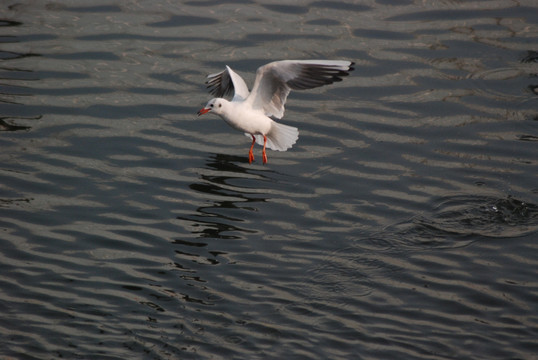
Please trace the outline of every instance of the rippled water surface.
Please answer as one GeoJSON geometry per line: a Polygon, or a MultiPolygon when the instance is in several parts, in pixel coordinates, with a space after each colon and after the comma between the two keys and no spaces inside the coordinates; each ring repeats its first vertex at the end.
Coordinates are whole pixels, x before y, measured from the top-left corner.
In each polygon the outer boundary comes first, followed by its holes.
{"type": "Polygon", "coordinates": [[[535,1],[298,1],[290,4],[274,1],[22,1],[4,1],[0,7],[0,358],[13,359],[534,359],[538,353],[538,6],[535,1]],[[210,97],[204,86],[205,76],[231,66],[250,83],[257,67],[275,59],[348,59],[356,62],[355,71],[341,83],[305,92],[291,92],[283,122],[301,129],[298,143],[287,152],[268,152],[269,164],[261,165],[260,147],[256,147],[257,162],[248,165],[249,140],[215,116],[196,118],[196,112],[210,97]]]}

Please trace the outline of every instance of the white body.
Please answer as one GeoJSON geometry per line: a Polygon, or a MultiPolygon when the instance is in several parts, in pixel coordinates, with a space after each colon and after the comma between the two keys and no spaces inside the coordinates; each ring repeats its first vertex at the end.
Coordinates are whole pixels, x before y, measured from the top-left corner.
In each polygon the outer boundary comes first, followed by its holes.
{"type": "Polygon", "coordinates": [[[210,108],[212,100],[213,108],[212,112],[218,115],[229,125],[233,128],[239,131],[244,132],[246,136],[254,136],[258,144],[264,145],[264,135],[266,138],[266,146],[270,149],[280,151],[285,151],[293,146],[297,140],[299,134],[297,128],[277,123],[277,122],[266,116],[262,110],[253,108],[249,102],[245,101],[228,101],[221,98],[210,100],[210,108]]]}

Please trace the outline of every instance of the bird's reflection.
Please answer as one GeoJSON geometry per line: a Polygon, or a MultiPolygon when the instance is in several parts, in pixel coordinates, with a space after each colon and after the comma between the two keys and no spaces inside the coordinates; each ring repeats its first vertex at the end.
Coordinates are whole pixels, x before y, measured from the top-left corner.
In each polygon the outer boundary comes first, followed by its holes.
{"type": "MultiPolygon", "coordinates": [[[[30,130],[32,126],[29,126],[19,125],[14,122],[15,118],[0,117],[0,131],[19,131],[24,130],[22,131],[30,130]]],[[[33,118],[31,119],[38,119],[42,117],[40,115],[39,117],[33,118]]],[[[16,118],[19,119],[27,120],[27,118],[16,118]]]]}
{"type": "Polygon", "coordinates": [[[259,181],[269,181],[263,173],[267,170],[254,170],[252,165],[248,165],[248,158],[221,154],[213,154],[207,161],[205,168],[212,171],[200,175],[200,181],[190,184],[189,187],[195,192],[205,194],[207,199],[207,205],[198,207],[194,215],[190,216],[180,216],[176,218],[189,222],[191,227],[200,229],[191,232],[202,238],[237,239],[257,231],[238,224],[247,222],[240,215],[242,211],[257,211],[253,204],[259,202],[266,202],[267,196],[259,191],[259,181]],[[250,182],[257,182],[250,187],[245,185],[250,182]],[[240,181],[244,185],[237,185],[240,181]],[[251,191],[256,187],[258,191],[251,191]]]}
{"type": "Polygon", "coordinates": [[[210,239],[228,240],[233,243],[226,243],[226,249],[232,249],[236,246],[242,246],[235,240],[242,240],[260,230],[248,227],[249,222],[244,214],[256,211],[256,207],[246,205],[266,201],[266,197],[258,191],[253,191],[254,187],[260,188],[260,181],[267,181],[266,177],[248,163],[248,158],[217,154],[213,154],[208,160],[204,168],[199,170],[199,180],[188,186],[204,199],[206,205],[200,206],[190,214],[176,217],[189,232],[190,236],[174,239],[176,258],[174,262],[175,267],[189,283],[200,290],[200,294],[190,293],[188,299],[186,294],[182,294],[185,300],[200,299],[208,303],[212,302],[204,298],[206,289],[206,279],[197,274],[201,266],[218,265],[225,259],[229,264],[235,261],[228,257],[228,251],[217,250],[214,248],[225,245],[212,243],[210,239]],[[242,181],[243,186],[233,184],[242,181]],[[249,182],[253,183],[250,187],[246,186],[249,182]]]}

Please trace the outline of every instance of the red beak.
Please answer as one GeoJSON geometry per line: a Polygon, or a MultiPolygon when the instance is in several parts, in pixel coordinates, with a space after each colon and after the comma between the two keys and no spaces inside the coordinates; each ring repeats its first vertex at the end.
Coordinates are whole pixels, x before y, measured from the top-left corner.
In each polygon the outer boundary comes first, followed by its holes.
{"type": "Polygon", "coordinates": [[[203,108],[197,112],[197,115],[200,116],[204,114],[205,114],[210,111],[210,108],[203,108]]]}

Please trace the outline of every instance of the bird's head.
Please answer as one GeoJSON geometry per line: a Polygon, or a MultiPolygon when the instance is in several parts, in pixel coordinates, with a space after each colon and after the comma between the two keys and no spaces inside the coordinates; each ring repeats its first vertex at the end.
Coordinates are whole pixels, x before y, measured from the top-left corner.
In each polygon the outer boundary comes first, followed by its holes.
{"type": "Polygon", "coordinates": [[[210,112],[214,113],[218,115],[222,113],[225,100],[221,98],[213,98],[207,103],[205,107],[199,110],[197,114],[200,116],[209,112],[210,112]]]}

